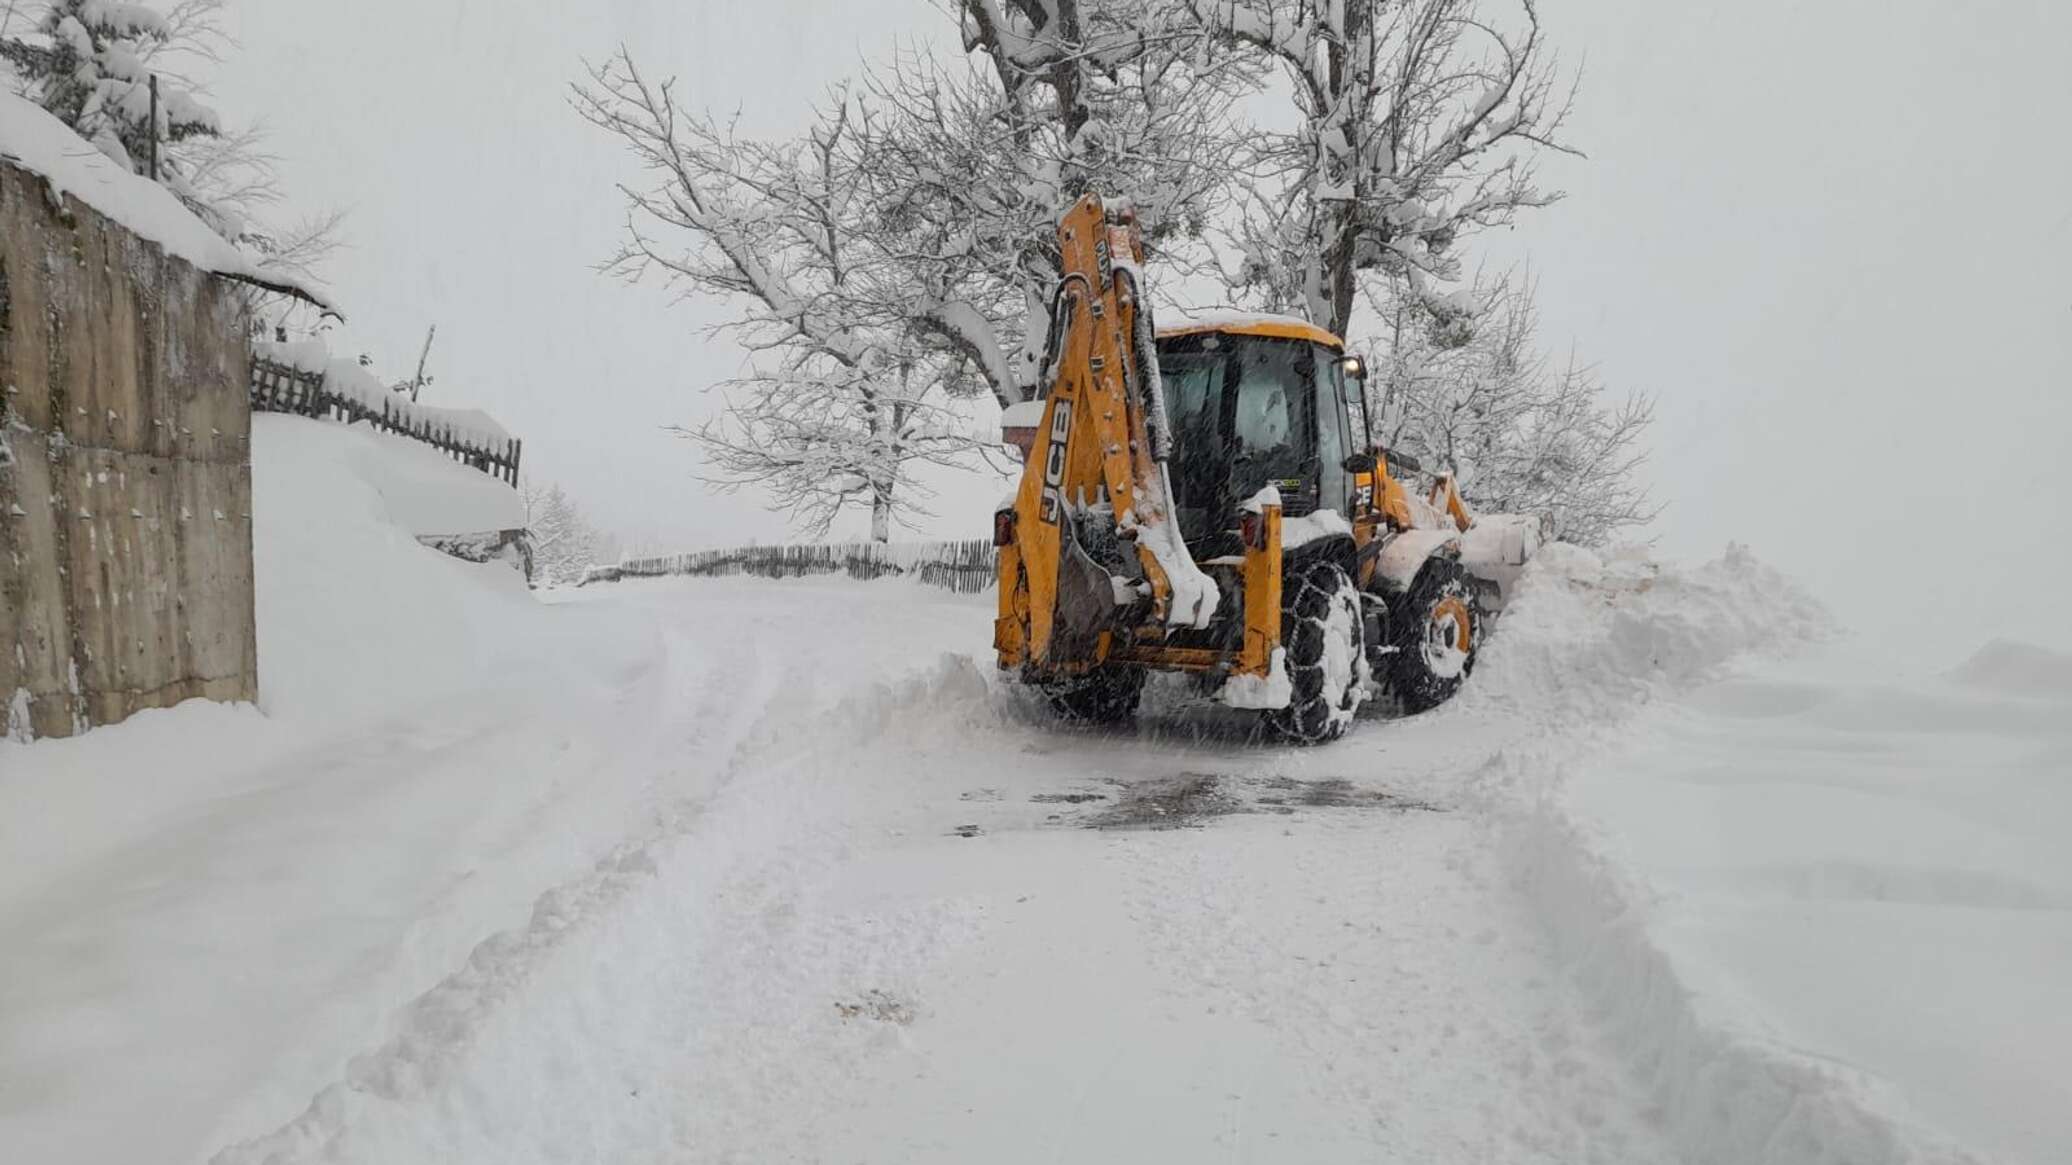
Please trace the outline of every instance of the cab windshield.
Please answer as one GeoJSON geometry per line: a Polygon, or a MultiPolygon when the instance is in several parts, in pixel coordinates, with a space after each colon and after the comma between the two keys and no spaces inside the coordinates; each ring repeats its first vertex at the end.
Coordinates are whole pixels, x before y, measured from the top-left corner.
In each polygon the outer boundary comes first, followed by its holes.
{"type": "Polygon", "coordinates": [[[1330,364],[1316,344],[1302,340],[1207,333],[1175,337],[1159,342],[1159,364],[1175,439],[1171,471],[1182,534],[1191,543],[1218,536],[1233,523],[1238,505],[1268,484],[1278,485],[1291,512],[1304,512],[1301,497],[1306,491],[1312,508],[1318,475],[1318,376],[1330,364]]]}

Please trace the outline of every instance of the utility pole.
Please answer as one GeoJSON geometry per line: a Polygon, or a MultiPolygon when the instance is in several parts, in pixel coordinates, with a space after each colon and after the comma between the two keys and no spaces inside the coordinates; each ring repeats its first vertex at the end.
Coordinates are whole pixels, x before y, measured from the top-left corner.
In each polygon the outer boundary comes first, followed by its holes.
{"type": "Polygon", "coordinates": [[[436,323],[429,327],[426,339],[422,349],[416,373],[412,383],[411,399],[414,403],[418,400],[420,390],[425,382],[425,368],[436,331],[436,323]]]}
{"type": "Polygon", "coordinates": [[[155,182],[159,180],[158,138],[159,108],[159,83],[157,75],[154,73],[149,76],[149,112],[150,116],[148,161],[150,178],[155,182]]]}

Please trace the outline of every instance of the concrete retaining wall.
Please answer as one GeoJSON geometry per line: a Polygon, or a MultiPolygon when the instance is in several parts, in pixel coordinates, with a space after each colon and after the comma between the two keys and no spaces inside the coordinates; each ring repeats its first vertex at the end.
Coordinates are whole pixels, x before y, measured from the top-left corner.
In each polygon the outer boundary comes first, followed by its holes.
{"type": "Polygon", "coordinates": [[[249,352],[240,291],[145,242],[71,197],[55,207],[40,177],[0,161],[0,736],[62,736],[192,697],[256,699],[249,451],[249,352]]]}

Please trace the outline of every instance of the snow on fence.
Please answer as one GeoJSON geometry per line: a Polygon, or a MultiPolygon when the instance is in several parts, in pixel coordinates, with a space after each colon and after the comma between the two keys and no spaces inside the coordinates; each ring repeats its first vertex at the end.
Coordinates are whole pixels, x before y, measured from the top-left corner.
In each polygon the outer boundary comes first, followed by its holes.
{"type": "Polygon", "coordinates": [[[261,342],[253,345],[250,390],[252,409],[339,420],[347,424],[363,420],[383,431],[399,434],[441,450],[456,460],[516,487],[522,444],[486,414],[476,410],[438,408],[417,403],[396,394],[351,361],[333,359],[319,343],[290,344],[261,342]]]}
{"type": "Polygon", "coordinates": [[[787,578],[843,572],[856,579],[873,579],[892,575],[913,577],[921,582],[963,593],[979,593],[994,584],[997,551],[988,539],[891,544],[869,543],[759,546],[627,559],[614,566],[592,567],[583,584],[633,577],[751,575],[769,578],[787,578]]]}

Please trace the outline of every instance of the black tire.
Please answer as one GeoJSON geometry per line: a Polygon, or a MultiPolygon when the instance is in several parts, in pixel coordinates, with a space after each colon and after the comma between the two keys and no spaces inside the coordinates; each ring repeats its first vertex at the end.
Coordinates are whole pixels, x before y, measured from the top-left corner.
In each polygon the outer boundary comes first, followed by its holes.
{"type": "Polygon", "coordinates": [[[1473,587],[1458,561],[1435,557],[1424,564],[1406,594],[1391,607],[1389,624],[1394,651],[1390,656],[1389,687],[1404,712],[1415,713],[1433,708],[1455,695],[1472,669],[1482,632],[1473,587]]]}
{"type": "Polygon", "coordinates": [[[1093,724],[1119,724],[1134,718],[1145,685],[1146,673],[1139,667],[1102,667],[1084,676],[1047,683],[1043,688],[1053,709],[1060,718],[1070,721],[1093,724]]]}
{"type": "Polygon", "coordinates": [[[1267,727],[1284,741],[1319,745],[1342,737],[1367,694],[1369,680],[1360,594],[1349,576],[1335,562],[1313,563],[1283,582],[1282,646],[1292,694],[1288,706],[1266,713],[1267,727]]]}

